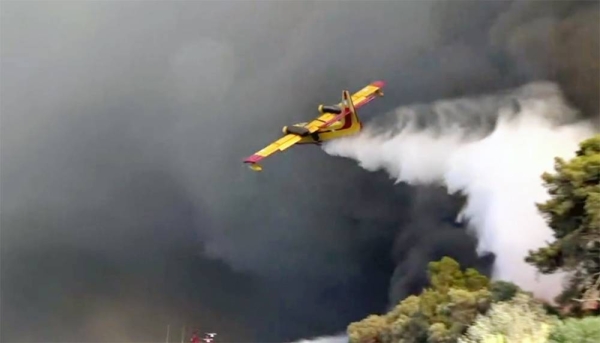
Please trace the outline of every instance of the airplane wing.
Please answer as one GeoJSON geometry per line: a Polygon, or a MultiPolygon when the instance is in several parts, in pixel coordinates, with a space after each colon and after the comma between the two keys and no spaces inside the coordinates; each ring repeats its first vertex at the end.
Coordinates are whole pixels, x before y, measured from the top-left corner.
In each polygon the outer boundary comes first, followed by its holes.
{"type": "MultiPolygon", "coordinates": [[[[381,89],[384,85],[384,81],[375,81],[368,85],[351,96],[350,105],[345,98],[342,102],[337,105],[343,109],[340,114],[325,113],[312,121],[304,125],[309,133],[313,133],[320,129],[340,120],[345,116],[349,114],[351,110],[348,106],[352,106],[358,108],[366,104],[372,100],[378,95],[383,95],[381,89]]],[[[298,142],[303,138],[299,135],[293,134],[288,134],[243,160],[243,162],[249,164],[250,168],[256,171],[261,171],[262,167],[257,162],[278,151],[286,150],[298,142]]]]}
{"type": "Polygon", "coordinates": [[[262,167],[256,163],[257,162],[274,153],[278,151],[282,151],[292,146],[301,140],[302,138],[301,136],[293,134],[288,134],[274,142],[250,156],[245,159],[243,163],[248,163],[250,168],[256,171],[261,171],[262,167]]]}

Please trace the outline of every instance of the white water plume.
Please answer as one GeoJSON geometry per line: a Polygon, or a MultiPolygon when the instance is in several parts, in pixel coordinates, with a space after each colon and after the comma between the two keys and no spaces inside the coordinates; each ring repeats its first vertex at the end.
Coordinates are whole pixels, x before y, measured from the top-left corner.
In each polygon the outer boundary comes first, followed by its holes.
{"type": "Polygon", "coordinates": [[[293,343],[347,343],[348,341],[348,337],[344,334],[339,334],[341,335],[331,336],[325,336],[313,338],[298,340],[300,341],[290,342],[293,343]]]}
{"type": "Polygon", "coordinates": [[[467,196],[467,202],[459,217],[468,220],[470,230],[478,237],[478,252],[493,252],[496,256],[492,278],[513,282],[536,295],[549,301],[560,292],[562,275],[536,275],[535,268],[523,262],[528,250],[538,248],[553,239],[551,231],[534,205],[549,198],[539,176],[546,171],[553,172],[554,157],[571,158],[578,147],[578,143],[594,133],[590,124],[582,122],[572,123],[576,113],[566,105],[559,89],[553,84],[542,83],[528,85],[502,96],[518,100],[518,105],[498,109],[496,126],[491,133],[474,138],[473,132],[482,132],[476,127],[469,127],[467,118],[478,119],[477,107],[488,99],[464,99],[435,102],[428,116],[437,123],[437,130],[428,124],[417,127],[416,118],[421,113],[413,107],[402,107],[395,110],[397,127],[389,126],[384,130],[369,125],[358,135],[330,142],[323,147],[328,154],[357,160],[360,166],[371,171],[384,169],[397,181],[416,185],[443,183],[450,193],[461,192],[467,196]],[[464,125],[454,123],[458,117],[464,125]],[[470,109],[463,113],[466,103],[470,109]]]}

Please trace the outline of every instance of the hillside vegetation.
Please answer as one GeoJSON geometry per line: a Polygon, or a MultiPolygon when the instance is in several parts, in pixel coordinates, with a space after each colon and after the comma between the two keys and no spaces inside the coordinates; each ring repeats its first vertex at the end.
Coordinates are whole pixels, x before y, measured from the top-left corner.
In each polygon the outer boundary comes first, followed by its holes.
{"type": "Polygon", "coordinates": [[[550,196],[548,201],[536,205],[554,233],[555,241],[535,251],[530,251],[525,261],[535,266],[540,273],[547,274],[564,271],[570,275],[563,292],[557,298],[557,307],[541,302],[515,285],[504,281],[492,281],[474,269],[462,270],[457,262],[448,256],[428,264],[428,276],[429,284],[420,294],[407,297],[385,314],[373,315],[349,325],[347,331],[351,343],[407,343],[411,342],[436,343],[500,343],[508,342],[531,343],[575,343],[600,342],[600,241],[600,134],[582,142],[574,158],[568,161],[556,157],[555,172],[542,174],[542,181],[550,196]]]}

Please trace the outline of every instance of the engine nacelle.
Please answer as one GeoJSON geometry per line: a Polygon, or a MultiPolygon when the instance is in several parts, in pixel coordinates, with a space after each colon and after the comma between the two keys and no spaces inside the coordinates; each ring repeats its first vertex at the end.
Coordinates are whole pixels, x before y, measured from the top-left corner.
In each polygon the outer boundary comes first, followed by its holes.
{"type": "Polygon", "coordinates": [[[322,104],[318,106],[318,111],[322,114],[327,113],[338,114],[342,113],[342,110],[339,106],[335,105],[322,105],[322,104]]]}
{"type": "Polygon", "coordinates": [[[291,126],[284,126],[282,130],[284,134],[294,134],[303,137],[308,136],[310,133],[308,129],[308,128],[301,126],[293,125],[291,126]]]}

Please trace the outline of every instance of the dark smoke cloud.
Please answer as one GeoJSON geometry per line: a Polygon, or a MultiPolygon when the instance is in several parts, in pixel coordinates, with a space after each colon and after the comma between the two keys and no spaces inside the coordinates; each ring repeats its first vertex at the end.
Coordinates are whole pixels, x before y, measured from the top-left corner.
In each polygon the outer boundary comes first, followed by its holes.
{"type": "Polygon", "coordinates": [[[271,159],[259,176],[242,168],[240,160],[277,136],[281,126],[314,115],[317,103],[336,101],[342,88],[354,90],[375,79],[387,80],[386,96],[363,111],[365,119],[402,104],[432,101],[439,98],[494,91],[541,78],[559,81],[573,103],[590,115],[597,115],[598,58],[597,3],[521,2],[223,2],[55,2],[3,2],[1,15],[2,110],[1,179],[1,341],[163,341],[168,323],[175,333],[184,325],[218,332],[223,341],[280,341],[339,332],[349,322],[385,308],[389,295],[394,300],[419,288],[422,281],[426,261],[446,253],[485,271],[490,261],[477,259],[468,236],[451,222],[461,200],[450,198],[441,190],[392,186],[384,173],[368,174],[344,159],[331,158],[316,148],[299,148],[271,159]]]}

